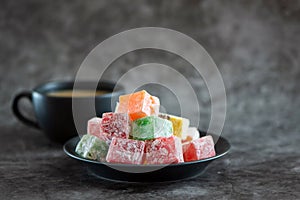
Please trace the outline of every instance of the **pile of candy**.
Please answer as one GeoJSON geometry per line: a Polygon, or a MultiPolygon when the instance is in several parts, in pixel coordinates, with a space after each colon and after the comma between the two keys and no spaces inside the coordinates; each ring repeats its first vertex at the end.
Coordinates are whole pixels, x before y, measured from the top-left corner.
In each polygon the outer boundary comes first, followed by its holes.
{"type": "Polygon", "coordinates": [[[87,134],[82,137],[76,148],[76,153],[85,158],[105,162],[131,164],[167,164],[193,161],[215,156],[214,142],[211,136],[199,137],[199,131],[194,127],[189,127],[189,120],[184,118],[166,114],[159,113],[160,102],[158,98],[149,94],[144,90],[138,92],[126,95],[120,96],[115,112],[103,113],[102,118],[95,117],[88,121],[87,134]]]}

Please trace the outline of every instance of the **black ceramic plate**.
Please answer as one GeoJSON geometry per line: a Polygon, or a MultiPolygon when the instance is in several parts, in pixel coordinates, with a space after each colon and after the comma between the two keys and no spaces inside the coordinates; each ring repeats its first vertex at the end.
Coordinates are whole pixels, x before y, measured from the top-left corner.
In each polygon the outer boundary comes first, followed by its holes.
{"type": "MultiPolygon", "coordinates": [[[[79,141],[79,137],[75,137],[66,142],[64,146],[64,150],[66,154],[73,158],[78,160],[86,165],[91,173],[95,175],[100,178],[113,181],[138,182],[156,182],[175,181],[195,177],[201,174],[208,165],[212,161],[221,157],[228,153],[230,146],[229,142],[224,138],[220,136],[215,146],[216,152],[216,156],[209,158],[197,161],[166,165],[141,165],[119,164],[107,163],[86,159],[78,155],[75,151],[76,146],[79,141]]],[[[212,136],[216,138],[213,134],[212,136]]]]}

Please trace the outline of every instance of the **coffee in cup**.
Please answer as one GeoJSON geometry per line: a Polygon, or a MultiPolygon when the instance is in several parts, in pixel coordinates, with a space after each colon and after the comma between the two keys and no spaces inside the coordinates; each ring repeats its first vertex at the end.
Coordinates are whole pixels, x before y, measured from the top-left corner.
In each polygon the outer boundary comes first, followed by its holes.
{"type": "Polygon", "coordinates": [[[124,94],[124,89],[120,86],[116,86],[116,84],[111,82],[101,82],[97,83],[90,81],[83,81],[77,82],[77,86],[76,90],[73,90],[74,81],[59,81],[57,82],[51,82],[43,84],[30,91],[23,91],[16,95],[13,101],[12,109],[16,117],[25,124],[41,130],[53,141],[62,143],[70,138],[78,135],[78,133],[82,134],[86,134],[86,124],[89,119],[96,116],[90,116],[89,112],[84,112],[85,107],[94,97],[95,103],[95,112],[97,116],[101,117],[102,113],[111,111],[115,106],[113,99],[117,100],[120,95],[124,94]],[[24,116],[20,111],[19,106],[19,101],[23,98],[27,98],[32,102],[36,119],[36,121],[30,119],[24,116]],[[79,105],[82,110],[80,118],[80,126],[75,126],[73,118],[72,101],[75,101],[77,106],[79,105]],[[96,90],[91,89],[96,85],[96,90]]]}

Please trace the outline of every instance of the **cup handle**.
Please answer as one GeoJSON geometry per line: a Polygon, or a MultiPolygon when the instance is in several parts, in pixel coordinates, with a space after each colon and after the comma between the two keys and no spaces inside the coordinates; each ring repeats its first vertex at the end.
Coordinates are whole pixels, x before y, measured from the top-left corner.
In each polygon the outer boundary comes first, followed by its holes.
{"type": "Polygon", "coordinates": [[[40,129],[40,127],[37,122],[34,121],[25,117],[20,111],[19,108],[19,100],[23,98],[24,97],[30,100],[31,104],[32,102],[32,93],[27,91],[23,92],[22,92],[15,96],[14,101],[13,99],[12,109],[15,116],[21,121],[25,124],[31,126],[35,128],[40,129]]]}

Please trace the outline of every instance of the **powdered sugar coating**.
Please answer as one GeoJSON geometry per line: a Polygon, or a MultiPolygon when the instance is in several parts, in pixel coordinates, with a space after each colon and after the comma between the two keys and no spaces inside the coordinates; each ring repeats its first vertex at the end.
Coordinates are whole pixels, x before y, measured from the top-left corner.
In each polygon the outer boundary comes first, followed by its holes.
{"type": "Polygon", "coordinates": [[[88,122],[87,129],[87,133],[91,135],[93,135],[101,139],[104,139],[102,138],[101,137],[101,123],[102,119],[97,117],[95,117],[91,119],[88,122]]]}
{"type": "Polygon", "coordinates": [[[180,139],[174,136],[170,136],[172,137],[164,138],[166,137],[156,139],[154,140],[149,140],[145,142],[145,159],[144,163],[147,164],[167,164],[183,162],[182,147],[180,139]]]}
{"type": "Polygon", "coordinates": [[[92,160],[105,161],[106,156],[108,151],[108,145],[105,141],[101,140],[97,137],[93,135],[87,134],[85,135],[83,135],[83,136],[77,145],[75,151],[80,155],[85,158],[92,159],[92,160]]]}
{"type": "Polygon", "coordinates": [[[141,141],[119,138],[113,138],[110,145],[106,158],[107,162],[115,163],[132,164],[142,164],[144,151],[145,143],[146,142],[141,141]]]}
{"type": "Polygon", "coordinates": [[[214,144],[212,136],[208,135],[197,139],[183,145],[183,152],[184,160],[185,162],[203,159],[215,156],[216,154],[214,147],[214,144]]]}
{"type": "Polygon", "coordinates": [[[109,112],[107,113],[103,113],[102,118],[101,124],[100,125],[101,129],[100,137],[106,138],[104,139],[110,141],[113,137],[124,138],[128,138],[131,130],[129,117],[127,113],[117,113],[109,112]]]}
{"type": "Polygon", "coordinates": [[[132,135],[134,139],[143,140],[149,140],[161,137],[168,137],[172,136],[173,132],[172,123],[169,121],[165,119],[160,118],[156,116],[146,116],[148,117],[141,118],[134,121],[133,120],[132,129],[132,135]]]}
{"type": "Polygon", "coordinates": [[[164,113],[160,113],[157,115],[161,118],[166,119],[172,122],[173,126],[173,135],[178,137],[182,139],[184,139],[186,137],[186,133],[189,126],[190,122],[189,120],[185,118],[172,115],[164,113]]]}
{"type": "Polygon", "coordinates": [[[142,90],[131,94],[125,95],[120,96],[118,105],[116,108],[116,112],[119,113],[128,113],[132,121],[146,116],[154,115],[158,115],[160,102],[158,98],[153,96],[152,96],[144,90],[142,90]]]}

